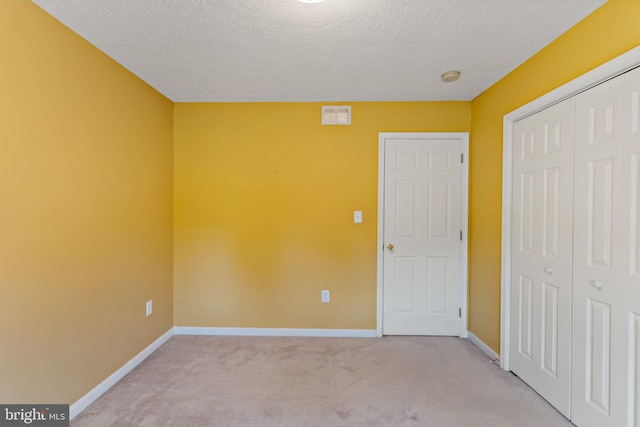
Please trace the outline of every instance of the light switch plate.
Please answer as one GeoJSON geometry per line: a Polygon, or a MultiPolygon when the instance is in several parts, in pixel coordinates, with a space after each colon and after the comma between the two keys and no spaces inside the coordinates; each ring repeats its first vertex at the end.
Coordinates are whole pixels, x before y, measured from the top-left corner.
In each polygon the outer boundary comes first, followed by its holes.
{"type": "Polygon", "coordinates": [[[354,211],[354,223],[358,224],[362,223],[362,211],[354,211]]]}

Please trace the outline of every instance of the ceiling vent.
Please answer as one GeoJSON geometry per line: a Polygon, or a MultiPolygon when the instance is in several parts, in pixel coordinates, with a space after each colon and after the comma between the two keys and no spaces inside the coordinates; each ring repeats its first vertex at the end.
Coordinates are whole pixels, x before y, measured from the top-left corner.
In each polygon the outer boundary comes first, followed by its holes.
{"type": "Polygon", "coordinates": [[[351,125],[351,106],[322,106],[322,125],[351,125]]]}

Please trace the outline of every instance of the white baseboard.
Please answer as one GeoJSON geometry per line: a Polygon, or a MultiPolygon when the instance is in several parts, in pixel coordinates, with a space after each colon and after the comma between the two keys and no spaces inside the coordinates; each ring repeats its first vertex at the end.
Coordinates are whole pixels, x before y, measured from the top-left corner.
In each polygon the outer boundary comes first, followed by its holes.
{"type": "Polygon", "coordinates": [[[70,405],[69,412],[69,418],[73,419],[114,385],[143,361],[170,338],[175,334],[172,328],[135,356],[124,365],[112,374],[86,394],[74,403],[70,405]]]}
{"type": "Polygon", "coordinates": [[[490,357],[492,361],[499,360],[499,354],[497,353],[485,343],[472,333],[473,332],[468,331],[468,337],[469,341],[479,348],[481,350],[488,356],[490,357]]]}
{"type": "Polygon", "coordinates": [[[200,335],[223,336],[267,336],[290,337],[355,337],[360,338],[377,337],[375,329],[368,330],[350,329],[307,329],[303,328],[299,329],[295,328],[248,328],[230,327],[226,328],[216,327],[194,327],[176,326],[174,329],[174,335],[200,335]]]}

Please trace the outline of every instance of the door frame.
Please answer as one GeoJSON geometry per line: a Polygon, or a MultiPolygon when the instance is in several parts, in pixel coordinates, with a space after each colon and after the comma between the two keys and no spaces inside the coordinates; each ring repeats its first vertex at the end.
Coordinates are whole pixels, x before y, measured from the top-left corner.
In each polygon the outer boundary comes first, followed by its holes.
{"type": "Polygon", "coordinates": [[[511,236],[512,226],[511,222],[512,200],[512,158],[513,130],[515,122],[538,112],[559,102],[574,96],[640,65],[640,45],[574,79],[507,114],[503,118],[503,146],[502,191],[501,287],[500,358],[500,367],[505,370],[510,370],[510,336],[511,326],[510,322],[511,306],[511,236]]]}
{"type": "Polygon", "coordinates": [[[378,144],[378,204],[377,227],[377,323],[376,332],[378,337],[382,337],[383,315],[383,287],[384,269],[383,265],[384,249],[384,209],[385,157],[386,139],[396,138],[407,139],[421,139],[454,140],[460,142],[463,159],[461,170],[461,202],[460,207],[462,239],[460,259],[460,282],[461,293],[460,297],[461,311],[461,325],[459,337],[468,338],[467,322],[468,316],[467,310],[468,304],[468,207],[469,145],[469,132],[380,132],[378,144]]]}

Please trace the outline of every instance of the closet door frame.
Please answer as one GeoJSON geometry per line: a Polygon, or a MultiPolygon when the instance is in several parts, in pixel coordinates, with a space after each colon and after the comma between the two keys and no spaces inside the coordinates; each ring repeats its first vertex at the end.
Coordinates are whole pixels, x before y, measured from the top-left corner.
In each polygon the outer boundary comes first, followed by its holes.
{"type": "Polygon", "coordinates": [[[510,342],[511,326],[510,322],[511,304],[511,234],[512,226],[511,222],[512,206],[512,154],[514,123],[565,99],[572,97],[602,82],[624,73],[640,65],[640,45],[633,49],[613,59],[569,82],[505,115],[503,119],[503,157],[502,180],[502,225],[501,242],[502,246],[501,291],[500,362],[501,369],[510,371],[510,342]]]}

